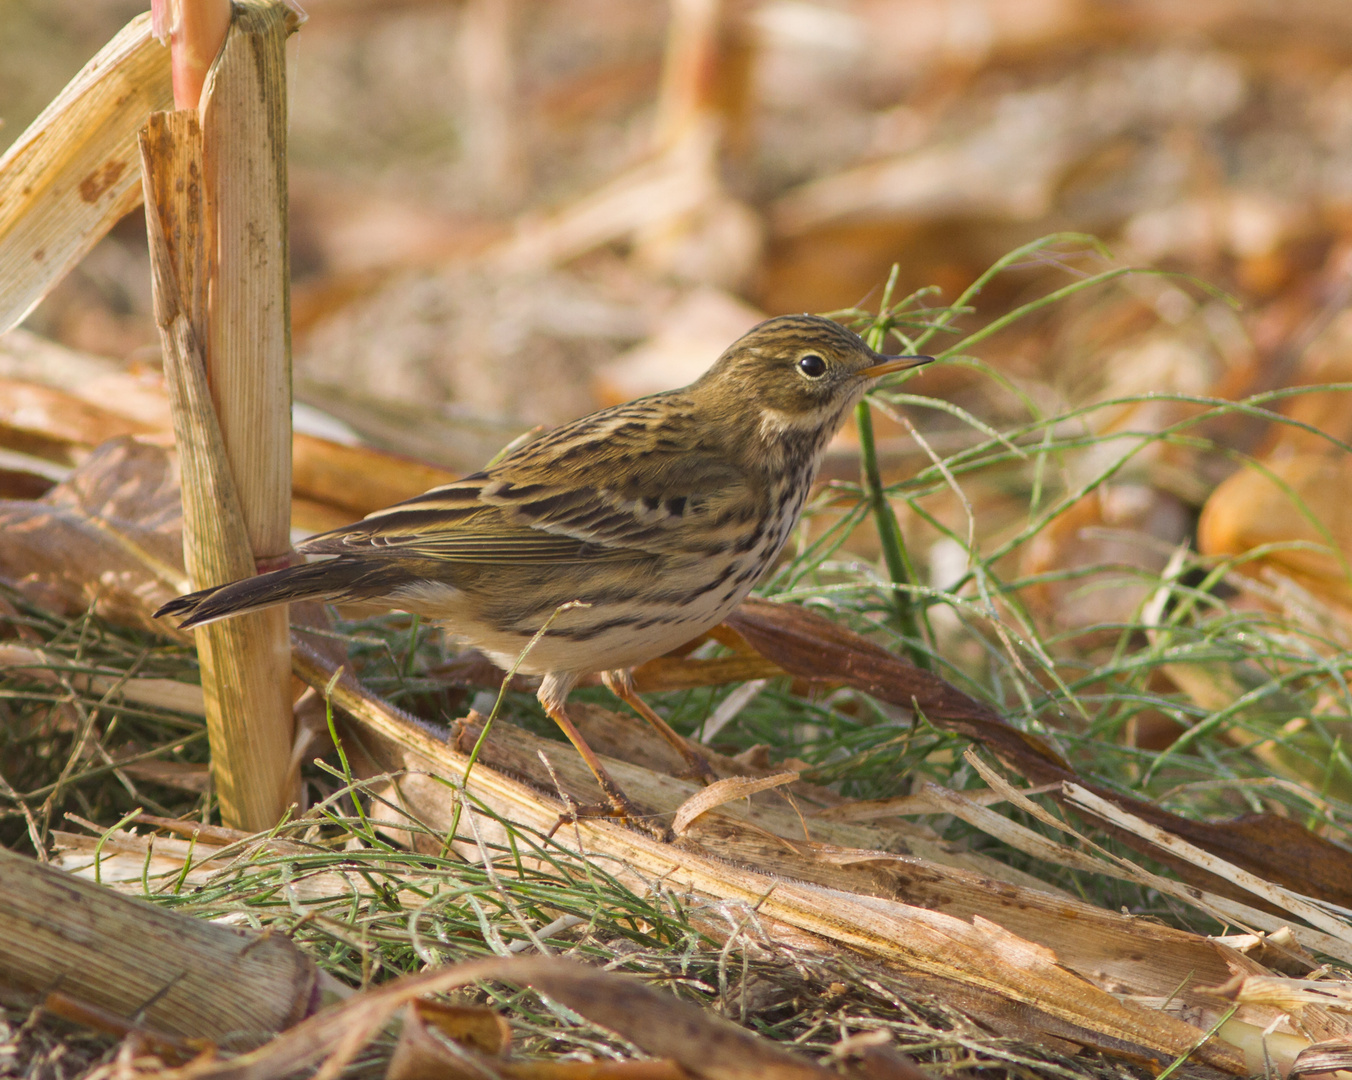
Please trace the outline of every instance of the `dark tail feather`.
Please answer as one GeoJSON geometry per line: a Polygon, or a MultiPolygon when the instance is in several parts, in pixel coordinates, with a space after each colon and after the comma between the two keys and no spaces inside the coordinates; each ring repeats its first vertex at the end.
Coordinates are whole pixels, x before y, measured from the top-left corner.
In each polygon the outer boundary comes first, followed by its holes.
{"type": "Polygon", "coordinates": [[[408,573],[389,563],[382,565],[367,559],[340,557],[322,562],[289,567],[178,597],[155,612],[155,617],[184,617],[179,628],[187,629],[236,615],[285,603],[307,600],[333,600],[367,598],[386,592],[401,580],[407,580],[408,573]]]}

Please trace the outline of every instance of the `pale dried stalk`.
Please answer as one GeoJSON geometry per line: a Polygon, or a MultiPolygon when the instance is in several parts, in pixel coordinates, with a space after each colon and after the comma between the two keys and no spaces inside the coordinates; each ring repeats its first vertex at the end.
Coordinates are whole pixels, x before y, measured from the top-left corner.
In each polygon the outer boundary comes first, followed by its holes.
{"type": "MultiPolygon", "coordinates": [[[[978,804],[963,792],[955,792],[927,782],[923,792],[938,812],[949,813],[1012,847],[1039,859],[1085,872],[1112,877],[1157,890],[1210,915],[1222,924],[1269,933],[1288,932],[1302,947],[1352,963],[1352,950],[1345,939],[1294,923],[1285,918],[1155,874],[1123,858],[1117,858],[1027,797],[1034,792],[1014,788],[970,749],[963,755],[998,795],[1045,825],[1063,832],[1079,846],[1070,848],[978,804]]],[[[1262,898],[1275,903],[1274,894],[1262,898]]]]}
{"type": "Polygon", "coordinates": [[[64,680],[76,690],[92,695],[108,695],[116,700],[196,715],[204,715],[203,699],[200,687],[165,678],[129,677],[127,672],[109,668],[93,670],[73,670],[71,660],[30,646],[0,642],[0,672],[14,673],[39,681],[55,684],[64,680]]]}
{"type": "MultiPolygon", "coordinates": [[[[182,475],[185,565],[195,588],[253,575],[255,568],[243,517],[209,391],[201,345],[206,320],[208,223],[202,198],[201,137],[195,113],[154,114],[141,137],[157,323],[160,329],[182,475]]],[[[213,771],[223,819],[227,825],[255,832],[273,827],[291,802],[289,763],[293,724],[290,695],[285,610],[251,614],[196,630],[213,771]]]]}
{"type": "Polygon", "coordinates": [[[1124,810],[1077,784],[1067,783],[1062,786],[1070,804],[1080,810],[1130,831],[1165,850],[1239,886],[1255,896],[1303,920],[1341,943],[1344,957],[1348,956],[1347,947],[1352,945],[1352,924],[1333,904],[1326,905],[1268,881],[1146,821],[1124,810]]]}
{"type": "MultiPolygon", "coordinates": [[[[584,854],[638,889],[661,881],[665,889],[688,890],[699,896],[742,903],[768,921],[794,928],[885,963],[977,988],[1076,1028],[1090,1044],[1104,1038],[1104,1045],[1126,1043],[1171,1057],[1191,1052],[1203,1035],[1196,1026],[1112,996],[1061,965],[1052,951],[979,918],[973,922],[900,903],[769,876],[647,837],[610,822],[585,820],[559,834],[577,836],[584,854]]],[[[415,806],[415,816],[435,829],[449,828],[454,808],[443,784],[431,777],[464,775],[465,757],[443,741],[421,730],[415,721],[369,696],[346,673],[336,678],[332,667],[299,642],[295,650],[296,671],[314,686],[330,686],[334,704],[361,722],[359,738],[383,768],[411,770],[398,784],[399,794],[415,806]]],[[[470,775],[469,794],[509,820],[543,832],[554,825],[560,806],[520,782],[479,764],[470,775]]],[[[1197,1049],[1193,1059],[1237,1074],[1247,1069],[1238,1052],[1212,1041],[1197,1049]]],[[[645,772],[614,761],[616,780],[633,795],[645,772]]],[[[494,823],[485,819],[479,828],[492,830],[494,823]]],[[[559,767],[569,751],[561,746],[559,767]]]]}
{"type": "Polygon", "coordinates": [[[169,50],[151,38],[149,13],[137,16],[77,74],[0,159],[0,334],[19,323],[116,222],[136,207],[141,198],[137,133],[149,112],[172,107],[169,50]]]}
{"type": "Polygon", "coordinates": [[[654,146],[665,151],[686,137],[709,116],[717,113],[717,86],[728,34],[729,6],[726,0],[677,0],[672,4],[654,132],[654,146]]]}
{"type": "Polygon", "coordinates": [[[246,1050],[305,1017],[319,982],[317,968],[283,935],[248,935],[128,898],[100,886],[0,849],[0,985],[38,999],[51,990],[170,1036],[208,1039],[230,1048],[246,1050]]]}
{"type": "MultiPolygon", "coordinates": [[[[285,558],[290,551],[291,441],[291,358],[287,230],[285,39],[295,24],[295,14],[281,3],[237,2],[230,34],[207,78],[201,105],[203,183],[215,233],[206,351],[208,378],[252,551],[259,561],[285,558]]],[[[274,645],[281,671],[289,669],[287,639],[283,622],[274,645]]]]}

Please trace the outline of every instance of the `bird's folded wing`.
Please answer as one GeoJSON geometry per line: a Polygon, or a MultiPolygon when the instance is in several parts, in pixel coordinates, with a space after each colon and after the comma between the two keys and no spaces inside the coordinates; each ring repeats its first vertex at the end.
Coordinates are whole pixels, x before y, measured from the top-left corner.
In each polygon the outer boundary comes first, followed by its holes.
{"type": "Polygon", "coordinates": [[[744,521],[749,497],[741,472],[709,455],[649,455],[629,469],[599,468],[569,477],[574,483],[542,482],[539,469],[513,466],[511,457],[488,472],[470,476],[375,513],[353,525],[308,539],[297,547],[305,553],[333,554],[392,549],[448,560],[486,562],[547,562],[642,558],[678,549],[689,550],[691,528],[709,539],[744,521]]]}

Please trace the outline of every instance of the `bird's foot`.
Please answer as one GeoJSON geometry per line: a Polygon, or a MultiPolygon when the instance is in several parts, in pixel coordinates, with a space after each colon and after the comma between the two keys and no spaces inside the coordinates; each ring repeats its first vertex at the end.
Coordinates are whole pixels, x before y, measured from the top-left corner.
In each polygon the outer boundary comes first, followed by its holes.
{"type": "Polygon", "coordinates": [[[581,821],[603,819],[616,820],[660,842],[669,843],[674,841],[675,835],[668,827],[638,813],[627,800],[624,806],[618,806],[610,802],[590,804],[571,803],[567,809],[560,815],[547,834],[551,837],[564,825],[575,824],[581,821]]]}
{"type": "Polygon", "coordinates": [[[565,824],[575,824],[579,821],[605,819],[616,820],[661,842],[672,842],[676,837],[668,827],[657,822],[651,816],[640,811],[603,769],[596,776],[605,797],[605,803],[579,804],[563,787],[547,757],[541,753],[541,757],[554,782],[556,790],[564,800],[566,808],[547,833],[550,838],[565,824]]]}

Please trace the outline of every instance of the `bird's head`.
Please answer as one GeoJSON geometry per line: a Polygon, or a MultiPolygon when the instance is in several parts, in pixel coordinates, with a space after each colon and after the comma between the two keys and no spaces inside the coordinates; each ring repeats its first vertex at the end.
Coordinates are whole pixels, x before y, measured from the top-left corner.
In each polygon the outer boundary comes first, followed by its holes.
{"type": "Polygon", "coordinates": [[[827,439],[837,430],[845,415],[883,375],[929,363],[932,358],[920,356],[888,356],[871,349],[858,335],[825,317],[806,315],[779,316],[761,323],[731,345],[703,377],[690,389],[707,394],[719,410],[739,413],[764,436],[781,438],[823,433],[827,439]]]}

